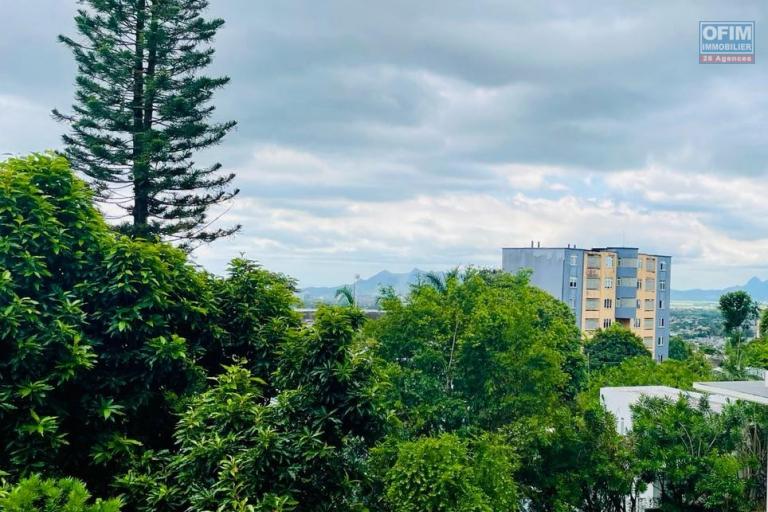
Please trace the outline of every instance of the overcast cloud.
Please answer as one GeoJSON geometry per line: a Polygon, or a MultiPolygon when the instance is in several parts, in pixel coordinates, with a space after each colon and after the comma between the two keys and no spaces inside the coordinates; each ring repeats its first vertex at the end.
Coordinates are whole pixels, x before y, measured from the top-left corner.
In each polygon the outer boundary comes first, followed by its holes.
{"type": "MultiPolygon", "coordinates": [[[[241,194],[223,217],[223,223],[242,222],[242,234],[196,251],[197,262],[218,273],[240,251],[269,267],[298,277],[303,285],[336,284],[381,270],[442,269],[461,264],[500,265],[502,246],[528,245],[533,238],[547,245],[631,245],[674,256],[674,288],[713,287],[739,283],[754,275],[768,279],[768,75],[761,28],[768,8],[764,1],[531,2],[513,1],[211,0],[211,14],[228,20],[216,40],[217,56],[211,73],[228,74],[233,82],[216,97],[218,119],[237,119],[239,127],[223,144],[200,158],[218,160],[237,173],[241,194]],[[754,20],[756,24],[756,65],[699,65],[697,60],[699,20],[754,20]]],[[[0,44],[0,153],[18,154],[60,147],[61,127],[49,117],[51,107],[67,109],[72,102],[75,66],[70,54],[55,41],[58,33],[74,34],[72,17],[77,3],[69,0],[5,1],[0,44]]]]}

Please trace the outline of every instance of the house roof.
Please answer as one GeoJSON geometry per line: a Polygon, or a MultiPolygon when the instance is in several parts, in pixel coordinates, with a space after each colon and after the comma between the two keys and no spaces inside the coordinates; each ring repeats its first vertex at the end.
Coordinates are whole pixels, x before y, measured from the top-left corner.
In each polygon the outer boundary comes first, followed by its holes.
{"type": "Polygon", "coordinates": [[[730,398],[764,404],[768,405],[768,386],[764,380],[754,380],[752,381],[729,381],[707,382],[696,382],[693,386],[698,391],[726,396],[730,398]]]}

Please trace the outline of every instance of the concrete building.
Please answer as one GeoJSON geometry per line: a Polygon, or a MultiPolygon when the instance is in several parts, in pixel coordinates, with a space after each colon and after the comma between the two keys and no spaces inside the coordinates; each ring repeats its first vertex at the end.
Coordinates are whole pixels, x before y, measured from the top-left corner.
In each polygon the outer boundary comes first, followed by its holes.
{"type": "Polygon", "coordinates": [[[658,362],[668,358],[669,343],[671,260],[670,256],[641,253],[637,248],[625,247],[613,247],[586,249],[571,247],[550,248],[537,246],[527,248],[504,248],[502,255],[502,270],[514,273],[526,269],[532,272],[531,283],[565,302],[572,310],[579,326],[588,336],[599,329],[608,327],[614,323],[620,323],[638,335],[658,362]]]}

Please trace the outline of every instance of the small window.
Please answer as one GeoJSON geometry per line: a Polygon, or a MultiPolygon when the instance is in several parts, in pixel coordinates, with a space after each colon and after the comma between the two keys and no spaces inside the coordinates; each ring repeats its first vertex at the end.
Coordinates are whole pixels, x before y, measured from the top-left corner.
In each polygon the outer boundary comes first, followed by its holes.
{"type": "Polygon", "coordinates": [[[666,262],[664,261],[659,261],[659,272],[660,270],[662,272],[666,270],[666,262]]]}
{"type": "Polygon", "coordinates": [[[576,299],[575,297],[571,297],[569,303],[570,301],[570,305],[571,309],[575,309],[576,303],[576,299]]]}
{"type": "Polygon", "coordinates": [[[613,288],[613,279],[611,278],[605,278],[604,285],[605,288],[613,288]]]}
{"type": "Polygon", "coordinates": [[[599,299],[595,298],[588,298],[587,297],[585,306],[587,311],[597,311],[599,308],[599,299]]]}
{"type": "Polygon", "coordinates": [[[604,309],[612,309],[613,305],[613,300],[609,298],[608,298],[604,300],[604,304],[603,305],[604,309]]]}
{"type": "Polygon", "coordinates": [[[659,318],[659,324],[658,324],[661,328],[665,327],[665,318],[661,317],[663,318],[659,318]]]}
{"type": "Polygon", "coordinates": [[[657,345],[659,346],[663,346],[664,344],[664,338],[660,336],[657,340],[657,345]]]}
{"type": "Polygon", "coordinates": [[[570,265],[573,266],[577,266],[578,258],[578,256],[574,254],[570,256],[570,265]]]}
{"type": "Polygon", "coordinates": [[[637,288],[638,290],[642,290],[642,282],[639,278],[637,281],[637,288]]]}
{"type": "Polygon", "coordinates": [[[639,318],[635,318],[634,321],[634,327],[636,328],[640,328],[641,326],[641,319],[639,318]]]}
{"type": "Polygon", "coordinates": [[[569,286],[571,288],[577,288],[577,284],[578,282],[577,277],[570,277],[569,286]]]}
{"type": "Polygon", "coordinates": [[[603,328],[609,328],[612,324],[612,319],[609,319],[607,318],[603,320],[603,328]]]}
{"type": "Polygon", "coordinates": [[[596,318],[589,318],[585,319],[585,329],[588,330],[596,330],[598,327],[598,319],[596,318]]]}
{"type": "Polygon", "coordinates": [[[609,256],[605,258],[605,267],[608,268],[613,268],[613,257],[611,256],[609,256]]]}
{"type": "Polygon", "coordinates": [[[663,300],[659,300],[659,306],[658,304],[659,309],[664,309],[665,305],[664,306],[664,302],[663,300]]]}
{"type": "Polygon", "coordinates": [[[665,291],[666,289],[666,281],[662,281],[664,280],[660,281],[659,282],[659,290],[661,291],[665,291]]]}

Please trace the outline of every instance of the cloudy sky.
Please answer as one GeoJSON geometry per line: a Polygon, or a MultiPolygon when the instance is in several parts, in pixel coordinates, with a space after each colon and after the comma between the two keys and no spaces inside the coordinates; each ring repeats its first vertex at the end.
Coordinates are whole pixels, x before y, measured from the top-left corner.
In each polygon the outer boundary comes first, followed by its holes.
{"type": "MultiPolygon", "coordinates": [[[[200,160],[218,160],[237,173],[241,193],[222,220],[245,225],[240,235],[196,251],[197,262],[220,273],[230,258],[242,252],[270,268],[297,276],[303,285],[333,285],[382,270],[441,269],[463,264],[499,266],[502,246],[526,246],[534,239],[545,245],[629,245],[674,256],[674,288],[713,287],[740,283],[753,275],[768,278],[768,55],[762,36],[768,5],[763,1],[538,2],[503,0],[387,0],[212,0],[210,14],[228,20],[216,40],[217,55],[212,74],[228,74],[233,82],[216,97],[218,119],[237,119],[238,129],[200,160]],[[756,24],[756,65],[700,65],[697,61],[699,20],[754,20],[756,24]]],[[[0,48],[0,153],[21,154],[60,146],[61,127],[50,118],[51,107],[67,110],[73,99],[74,62],[67,50],[55,41],[58,33],[73,35],[74,0],[31,0],[4,4],[0,48]]]]}

